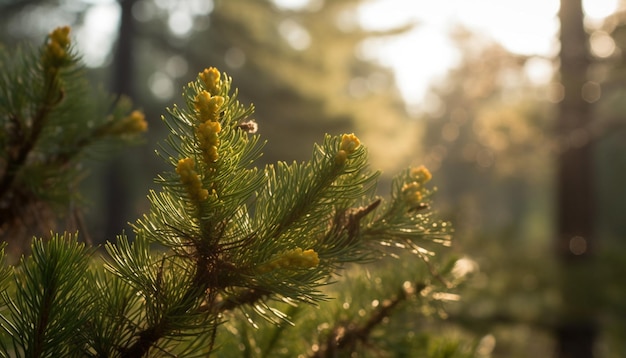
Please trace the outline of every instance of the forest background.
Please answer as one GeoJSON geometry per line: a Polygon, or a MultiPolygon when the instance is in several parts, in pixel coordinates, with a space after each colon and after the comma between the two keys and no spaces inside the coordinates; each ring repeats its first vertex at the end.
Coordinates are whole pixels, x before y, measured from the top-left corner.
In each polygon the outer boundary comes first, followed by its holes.
{"type": "MultiPolygon", "coordinates": [[[[145,113],[151,127],[147,144],[115,154],[114,158],[92,163],[84,194],[91,201],[81,231],[96,243],[112,239],[148,208],[145,191],[162,164],[151,151],[167,131],[159,120],[164,108],[179,99],[179,89],[207,65],[222,68],[234,77],[243,102],[255,103],[259,131],[267,141],[264,162],[303,160],[309,157],[312,143],[320,141],[324,133],[356,132],[370,150],[372,166],[390,174],[410,164],[425,164],[435,175],[437,210],[455,225],[454,250],[466,256],[475,272],[458,303],[448,306],[448,321],[472,333],[493,357],[563,356],[568,348],[582,356],[619,357],[626,355],[626,286],[622,282],[626,267],[624,262],[626,154],[623,81],[626,13],[619,10],[600,20],[585,19],[580,1],[562,1],[559,17],[561,30],[553,57],[514,54],[490,37],[458,26],[447,34],[460,55],[458,63],[431,86],[421,105],[407,109],[390,68],[382,66],[366,54],[367,44],[401,36],[419,23],[401,23],[387,30],[367,30],[355,18],[356,9],[368,2],[355,0],[311,1],[298,8],[284,8],[269,0],[191,1],[119,0],[119,27],[110,53],[90,70],[94,84],[101,83],[113,92],[128,95],[145,113]],[[533,81],[533,69],[548,64],[551,81],[533,81]]],[[[89,12],[98,2],[73,0],[57,1],[0,1],[0,41],[8,47],[22,41],[39,41],[52,27],[69,24],[79,33],[92,19],[89,12]]],[[[417,42],[405,51],[429,53],[430,49],[417,42]]]]}

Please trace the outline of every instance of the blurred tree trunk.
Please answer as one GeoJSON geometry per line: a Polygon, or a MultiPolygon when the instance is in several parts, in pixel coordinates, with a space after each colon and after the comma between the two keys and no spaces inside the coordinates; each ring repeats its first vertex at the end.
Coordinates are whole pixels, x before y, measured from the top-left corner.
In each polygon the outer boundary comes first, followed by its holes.
{"type": "Polygon", "coordinates": [[[136,0],[119,0],[120,8],[120,24],[117,45],[114,55],[112,86],[115,93],[128,96],[134,98],[133,77],[133,46],[135,31],[135,26],[132,14],[132,7],[136,0]]]}
{"type": "Polygon", "coordinates": [[[564,97],[559,106],[559,113],[557,121],[557,138],[561,138],[558,159],[557,186],[557,249],[562,267],[562,283],[561,292],[565,306],[559,323],[556,328],[557,350],[557,358],[575,358],[592,357],[596,331],[593,314],[594,305],[590,297],[594,294],[593,279],[589,269],[592,262],[593,250],[597,243],[593,236],[594,220],[593,172],[592,159],[592,144],[586,131],[592,119],[590,104],[583,99],[582,92],[590,62],[587,34],[584,30],[582,0],[562,0],[559,15],[561,25],[560,40],[560,76],[564,91],[564,97]]]}
{"type": "MultiPolygon", "coordinates": [[[[116,94],[126,96],[132,99],[136,97],[133,86],[135,79],[133,67],[133,42],[135,34],[135,27],[131,9],[136,0],[119,0],[120,10],[120,24],[117,45],[112,66],[111,91],[116,94]]],[[[105,205],[106,215],[104,240],[111,240],[122,231],[129,219],[129,208],[130,204],[128,198],[132,196],[129,194],[128,180],[123,179],[129,177],[128,173],[124,173],[129,169],[125,162],[120,160],[113,160],[105,171],[106,180],[105,193],[105,205]]]]}

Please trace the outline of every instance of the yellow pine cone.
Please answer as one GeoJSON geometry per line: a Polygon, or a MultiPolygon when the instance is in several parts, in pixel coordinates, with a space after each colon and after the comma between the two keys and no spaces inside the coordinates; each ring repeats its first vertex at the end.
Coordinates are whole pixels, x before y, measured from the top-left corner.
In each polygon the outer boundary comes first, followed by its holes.
{"type": "Polygon", "coordinates": [[[425,189],[423,185],[432,179],[432,175],[428,169],[422,165],[418,167],[410,169],[409,174],[409,180],[413,180],[403,185],[402,189],[402,193],[406,202],[411,206],[416,206],[420,204],[424,197],[425,189]]]}
{"type": "Polygon", "coordinates": [[[274,258],[267,262],[257,267],[257,272],[262,273],[266,273],[271,271],[280,269],[293,270],[312,268],[318,265],[320,260],[317,253],[312,249],[302,250],[300,247],[280,253],[274,256],[274,258]]]}
{"type": "MultiPolygon", "coordinates": [[[[403,188],[403,193],[404,199],[410,207],[411,206],[416,206],[420,204],[423,198],[423,196],[420,190],[416,189],[409,185],[409,186],[405,185],[403,188]]],[[[417,183],[413,183],[411,184],[415,184],[417,183]]]]}
{"type": "Polygon", "coordinates": [[[335,163],[338,165],[344,165],[349,155],[355,152],[356,149],[360,146],[360,142],[358,138],[353,134],[343,134],[342,137],[340,146],[339,150],[335,156],[335,163]]]}
{"type": "Polygon", "coordinates": [[[203,83],[207,91],[213,95],[218,95],[220,92],[220,84],[221,86],[220,77],[220,73],[215,67],[211,67],[204,70],[203,72],[199,73],[199,77],[203,83]]]}
{"type": "Polygon", "coordinates": [[[416,168],[411,168],[410,173],[410,177],[416,180],[417,182],[422,183],[426,183],[432,179],[432,175],[428,169],[424,166],[422,165],[416,168]]]}
{"type": "Polygon", "coordinates": [[[221,96],[212,96],[208,91],[202,91],[196,96],[194,104],[195,107],[198,112],[198,118],[199,122],[213,121],[217,121],[220,108],[224,103],[224,98],[221,96]]]}
{"type": "Polygon", "coordinates": [[[220,140],[218,135],[221,130],[221,126],[219,122],[214,122],[208,121],[200,124],[196,129],[196,135],[198,139],[200,148],[202,152],[205,163],[209,164],[213,163],[217,161],[219,157],[218,150],[220,140]]]}
{"type": "Polygon", "coordinates": [[[45,67],[59,67],[67,57],[67,49],[70,44],[70,36],[69,38],[70,29],[70,26],[58,27],[48,34],[48,40],[42,58],[45,67]]]}
{"type": "Polygon", "coordinates": [[[356,149],[360,146],[360,142],[358,138],[353,134],[344,134],[342,137],[340,146],[340,150],[341,150],[345,151],[348,155],[354,153],[356,149]]]}
{"type": "Polygon", "coordinates": [[[184,158],[179,160],[176,169],[176,171],[181,179],[181,181],[186,188],[189,195],[193,200],[198,201],[202,201],[208,199],[208,190],[203,188],[200,176],[195,170],[195,161],[191,158],[184,158]]]}
{"type": "Polygon", "coordinates": [[[141,111],[135,110],[122,121],[123,127],[125,130],[125,132],[133,133],[144,132],[148,129],[148,125],[145,119],[145,115],[141,111]]]}
{"type": "Polygon", "coordinates": [[[110,135],[129,134],[133,134],[143,132],[147,130],[148,125],[145,119],[145,115],[140,111],[134,109],[129,115],[118,121],[113,123],[107,127],[103,127],[102,134],[110,135]]]}
{"type": "Polygon", "coordinates": [[[55,43],[59,45],[59,46],[63,48],[68,46],[70,43],[70,39],[69,34],[71,30],[69,26],[62,26],[64,27],[59,27],[53,30],[49,35],[49,36],[51,43],[55,43]]]}

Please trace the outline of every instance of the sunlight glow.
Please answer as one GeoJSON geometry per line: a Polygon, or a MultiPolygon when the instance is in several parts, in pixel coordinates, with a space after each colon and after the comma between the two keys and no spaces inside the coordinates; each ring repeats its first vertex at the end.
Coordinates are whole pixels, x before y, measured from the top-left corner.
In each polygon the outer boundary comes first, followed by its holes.
{"type": "MultiPolygon", "coordinates": [[[[404,35],[369,41],[359,48],[358,55],[363,58],[374,59],[395,70],[397,83],[408,105],[414,107],[424,102],[428,86],[441,77],[459,61],[459,54],[454,48],[448,34],[460,25],[487,36],[496,41],[512,52],[549,58],[554,56],[558,48],[558,18],[559,0],[445,0],[439,1],[417,0],[373,0],[360,7],[356,15],[351,13],[338,20],[348,32],[356,23],[373,30],[382,30],[415,23],[415,28],[404,35]]],[[[77,36],[80,49],[88,66],[95,67],[102,65],[113,44],[119,21],[119,6],[114,0],[98,0],[93,3],[86,16],[85,26],[77,36]]],[[[213,10],[214,2],[209,0],[191,0],[180,2],[157,0],[153,3],[144,0],[137,2],[132,14],[140,21],[148,21],[160,9],[172,11],[167,25],[176,36],[184,37],[192,31],[193,17],[199,14],[207,14],[213,10]]],[[[287,43],[295,49],[302,50],[310,46],[311,38],[306,28],[293,20],[287,20],[278,24],[279,31],[287,43]]],[[[616,11],[619,6],[619,0],[583,0],[585,14],[592,20],[602,19],[616,11]]],[[[324,0],[272,0],[278,9],[298,11],[302,10],[313,11],[323,4],[324,0]]],[[[609,37],[596,34],[591,37],[591,49],[597,57],[608,57],[614,53],[615,45],[609,37]]],[[[536,83],[546,82],[550,74],[544,63],[537,62],[526,70],[530,80],[536,83]]],[[[152,85],[163,96],[168,90],[162,78],[155,78],[152,85]]],[[[232,67],[240,66],[245,59],[233,52],[232,67]]]]}
{"type": "Polygon", "coordinates": [[[601,19],[606,17],[610,15],[616,11],[619,4],[619,0],[583,0],[583,8],[586,16],[588,16],[594,19],[601,19]]]}
{"type": "Polygon", "coordinates": [[[168,25],[173,34],[177,36],[182,37],[188,34],[192,30],[193,19],[190,14],[182,9],[177,9],[169,15],[168,20],[168,25]]]}
{"type": "Polygon", "coordinates": [[[461,1],[457,0],[455,6],[454,17],[461,23],[471,28],[487,34],[511,51],[522,54],[549,54],[554,51],[555,37],[558,32],[559,26],[557,16],[559,5],[559,0],[522,0],[512,1],[490,0],[461,1]]]}
{"type": "Polygon", "coordinates": [[[538,85],[547,84],[551,80],[553,69],[553,65],[551,60],[544,58],[535,57],[530,59],[525,63],[524,70],[526,76],[532,84],[538,85]]]}
{"type": "MultiPolygon", "coordinates": [[[[378,0],[369,3],[361,8],[360,14],[361,23],[368,29],[384,29],[412,22],[418,22],[416,28],[406,35],[379,43],[376,56],[382,64],[394,68],[397,82],[409,107],[427,106],[425,97],[428,86],[444,74],[457,63],[459,54],[455,52],[447,35],[457,26],[464,26],[471,30],[476,31],[500,43],[509,51],[525,55],[537,55],[544,58],[554,57],[558,50],[558,37],[559,28],[558,13],[560,6],[559,0],[448,0],[435,2],[423,0],[378,0]]],[[[619,7],[619,0],[583,0],[583,5],[586,16],[595,21],[605,18],[615,12],[619,7]]],[[[553,70],[547,60],[534,62],[526,68],[530,81],[537,84],[549,82],[553,70]]],[[[591,37],[592,52],[600,57],[607,57],[614,53],[615,45],[610,37],[599,34],[591,37]]]]}
{"type": "MultiPolygon", "coordinates": [[[[460,25],[487,36],[500,43],[510,51],[527,55],[553,56],[558,48],[557,36],[559,28],[557,16],[559,5],[559,0],[512,0],[508,1],[494,0],[451,0],[435,2],[422,0],[378,0],[363,6],[360,12],[361,23],[368,29],[383,29],[417,21],[417,26],[409,33],[400,37],[389,39],[384,43],[379,44],[378,58],[383,65],[389,66],[395,70],[398,84],[409,107],[424,106],[425,96],[428,86],[442,76],[459,61],[459,55],[454,49],[448,35],[460,25]],[[383,12],[387,16],[380,16],[383,12]]],[[[539,73],[545,74],[544,67],[533,70],[533,81],[547,81],[537,78],[539,73]]]]}
{"type": "Polygon", "coordinates": [[[614,53],[616,49],[616,45],[614,40],[612,36],[607,33],[603,31],[596,31],[591,34],[589,41],[591,52],[596,56],[602,58],[606,58],[610,56],[614,53]]]}
{"type": "Polygon", "coordinates": [[[88,8],[85,17],[84,26],[77,31],[77,43],[79,48],[79,52],[83,54],[83,59],[87,67],[97,67],[102,66],[107,59],[107,56],[110,52],[116,38],[119,25],[120,8],[116,1],[102,1],[88,8]],[[106,19],[110,21],[103,21],[106,19]]]}
{"type": "Polygon", "coordinates": [[[301,25],[297,22],[290,19],[286,19],[281,22],[278,27],[279,32],[281,35],[293,49],[301,51],[309,47],[311,42],[311,37],[308,31],[301,25]]]}
{"type": "Polygon", "coordinates": [[[163,101],[169,100],[173,96],[175,91],[172,79],[166,74],[158,71],[153,73],[148,80],[148,85],[153,95],[157,98],[163,101]]]}
{"type": "Polygon", "coordinates": [[[310,1],[311,0],[273,0],[274,4],[278,6],[278,7],[282,9],[293,10],[299,10],[307,7],[310,1]]]}

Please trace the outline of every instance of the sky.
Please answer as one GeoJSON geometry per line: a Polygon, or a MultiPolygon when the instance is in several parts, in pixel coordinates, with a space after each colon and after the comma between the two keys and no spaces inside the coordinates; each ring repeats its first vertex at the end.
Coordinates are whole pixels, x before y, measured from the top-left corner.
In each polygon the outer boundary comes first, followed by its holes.
{"type": "MultiPolygon", "coordinates": [[[[365,50],[369,57],[394,70],[397,84],[408,106],[419,106],[423,101],[429,86],[443,75],[460,60],[448,36],[449,32],[459,24],[493,39],[512,52],[527,55],[536,55],[544,60],[534,61],[529,74],[535,82],[546,82],[550,80],[553,66],[549,60],[557,54],[559,24],[558,20],[559,0],[372,0],[359,10],[359,19],[364,26],[373,29],[383,29],[392,28],[401,24],[415,22],[419,25],[407,34],[368,46],[365,50]],[[427,52],[420,53],[414,48],[428,48],[427,52]]],[[[617,10],[619,0],[583,0],[584,11],[588,21],[596,23],[617,10]]],[[[296,9],[324,0],[273,0],[281,7],[296,9]]]]}
{"type": "MultiPolygon", "coordinates": [[[[374,28],[386,28],[403,21],[417,21],[419,26],[406,35],[389,41],[381,46],[377,55],[382,64],[390,66],[395,70],[397,82],[405,99],[409,105],[418,104],[423,100],[429,84],[445,74],[459,59],[459,55],[454,49],[447,35],[449,31],[459,24],[489,37],[498,42],[511,52],[527,55],[536,55],[543,58],[551,58],[557,54],[559,24],[558,20],[559,0],[379,0],[361,9],[361,16],[363,23],[374,28]],[[428,49],[428,53],[419,53],[407,49],[415,48],[415,42],[428,49]]],[[[598,21],[614,12],[618,5],[618,0],[583,0],[584,11],[589,22],[598,21]]],[[[549,81],[552,72],[550,61],[534,61],[535,68],[531,68],[532,74],[537,82],[549,81]]]]}
{"type": "Polygon", "coordinates": [[[403,18],[417,21],[418,25],[414,30],[406,35],[389,41],[381,46],[379,54],[381,62],[395,69],[398,84],[408,102],[419,102],[423,96],[427,85],[459,61],[459,55],[453,47],[447,35],[456,26],[460,24],[470,29],[484,34],[499,42],[511,51],[520,53],[549,55],[553,52],[558,28],[557,14],[558,8],[558,0],[457,0],[435,1],[387,0],[374,3],[361,11],[363,23],[375,27],[392,26],[403,18]],[[421,54],[414,50],[419,42],[419,47],[428,49],[421,54]],[[383,17],[377,15],[386,12],[390,15],[383,17]],[[417,77],[422,81],[414,81],[417,77]]]}
{"type": "MultiPolygon", "coordinates": [[[[366,56],[392,68],[396,76],[396,81],[404,98],[409,106],[421,104],[429,86],[460,60],[447,35],[458,24],[490,37],[512,52],[549,58],[553,57],[558,50],[557,38],[559,27],[557,16],[560,0],[371,0],[358,11],[358,18],[363,26],[373,29],[384,29],[411,22],[417,22],[415,29],[403,35],[381,42],[364,44],[362,51],[366,56]],[[415,48],[428,48],[422,54],[415,48]]],[[[109,20],[116,18],[120,12],[114,0],[95,0],[92,10],[87,13],[86,28],[79,34],[78,43],[82,45],[81,51],[87,64],[96,66],[103,61],[117,30],[117,22],[109,20]]],[[[589,21],[598,21],[614,12],[618,6],[618,0],[583,0],[584,10],[589,21]]],[[[170,17],[170,28],[175,32],[190,31],[184,24],[190,24],[191,20],[183,10],[170,17]]],[[[536,61],[533,75],[538,82],[550,80],[551,64],[546,61],[536,61]]],[[[185,0],[193,13],[209,13],[212,9],[212,2],[207,0],[185,0]]],[[[293,9],[301,8],[323,0],[273,0],[278,6],[293,9]]],[[[157,5],[169,6],[165,0],[156,0],[157,5]]]]}

